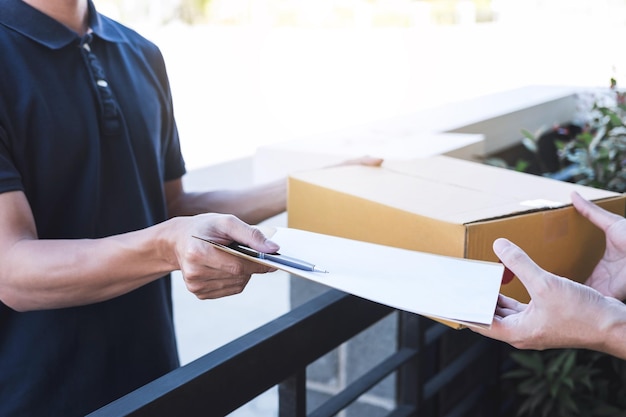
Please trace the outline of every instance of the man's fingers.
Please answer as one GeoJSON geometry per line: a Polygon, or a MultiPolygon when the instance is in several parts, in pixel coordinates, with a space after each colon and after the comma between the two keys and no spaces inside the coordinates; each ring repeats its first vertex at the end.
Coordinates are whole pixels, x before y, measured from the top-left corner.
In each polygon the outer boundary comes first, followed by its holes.
{"type": "Polygon", "coordinates": [[[572,202],[577,211],[603,231],[605,231],[613,224],[622,219],[622,217],[616,214],[603,209],[595,204],[587,200],[581,196],[577,192],[573,192],[571,195],[572,202]]]}
{"type": "Polygon", "coordinates": [[[527,304],[522,303],[512,298],[506,296],[502,294],[499,294],[495,315],[498,317],[505,317],[512,314],[516,314],[526,310],[527,304]]]}
{"type": "Polygon", "coordinates": [[[518,312],[523,310],[526,308],[526,304],[520,302],[512,298],[506,296],[502,294],[499,294],[497,304],[499,307],[511,310],[518,311],[518,312]]]}
{"type": "MultiPolygon", "coordinates": [[[[505,266],[511,270],[518,278],[526,288],[532,298],[534,294],[538,278],[544,271],[522,250],[508,240],[503,238],[498,238],[493,245],[493,249],[495,253],[505,266]]],[[[509,305],[508,307],[513,308],[518,306],[509,305]]]]}
{"type": "Polygon", "coordinates": [[[242,244],[262,252],[269,253],[273,253],[279,251],[279,245],[272,241],[266,238],[262,231],[255,227],[251,226],[235,217],[231,217],[231,224],[229,228],[229,234],[232,239],[242,244]]]}

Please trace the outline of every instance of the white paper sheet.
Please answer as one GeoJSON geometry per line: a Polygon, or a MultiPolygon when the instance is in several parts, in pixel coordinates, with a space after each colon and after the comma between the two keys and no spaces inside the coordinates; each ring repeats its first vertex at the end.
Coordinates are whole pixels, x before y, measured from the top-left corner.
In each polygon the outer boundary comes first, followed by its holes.
{"type": "Polygon", "coordinates": [[[296,275],[338,289],[366,299],[418,314],[470,325],[489,326],[493,319],[504,268],[501,264],[442,256],[390,247],[314,233],[291,228],[276,228],[270,239],[281,245],[280,254],[305,260],[325,269],[328,273],[310,272],[263,260],[256,260],[296,275]]]}

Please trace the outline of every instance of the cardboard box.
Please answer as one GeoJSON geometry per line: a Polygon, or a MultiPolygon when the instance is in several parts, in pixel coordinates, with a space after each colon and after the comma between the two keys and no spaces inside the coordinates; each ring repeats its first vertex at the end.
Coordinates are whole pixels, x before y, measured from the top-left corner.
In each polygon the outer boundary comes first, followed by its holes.
{"type": "MultiPolygon", "coordinates": [[[[492,250],[492,242],[499,237],[508,238],[522,248],[543,268],[556,274],[581,281],[586,279],[604,252],[604,234],[571,207],[570,195],[574,190],[608,210],[624,216],[626,202],[625,195],[443,156],[436,156],[412,161],[386,161],[382,168],[351,166],[296,173],[289,177],[288,216],[289,227],[430,253],[488,261],[499,261],[492,250]]],[[[515,278],[502,287],[502,293],[527,303],[529,295],[519,280],[515,278]]]]}

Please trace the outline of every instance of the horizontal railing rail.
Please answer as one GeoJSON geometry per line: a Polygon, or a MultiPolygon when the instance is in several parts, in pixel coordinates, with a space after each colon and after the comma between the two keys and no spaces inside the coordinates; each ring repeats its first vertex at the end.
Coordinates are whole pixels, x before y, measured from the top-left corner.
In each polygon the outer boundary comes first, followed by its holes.
{"type": "Polygon", "coordinates": [[[395,408],[388,413],[389,417],[416,416],[444,417],[470,416],[493,417],[503,415],[498,389],[501,370],[501,345],[472,333],[455,330],[426,318],[406,312],[398,312],[397,346],[394,352],[313,410],[307,410],[307,366],[397,310],[335,290],[330,290],[277,319],[93,412],[88,417],[122,416],[147,417],[180,415],[188,417],[224,416],[246,404],[270,388],[279,387],[279,417],[328,417],[337,415],[382,380],[395,373],[395,408]]]}
{"type": "Polygon", "coordinates": [[[200,358],[167,374],[98,410],[90,414],[89,417],[132,416],[137,417],[172,416],[177,415],[189,417],[223,416],[245,404],[267,390],[287,379],[298,369],[302,368],[395,310],[391,308],[333,290],[326,293],[310,301],[269,323],[200,358]]]}

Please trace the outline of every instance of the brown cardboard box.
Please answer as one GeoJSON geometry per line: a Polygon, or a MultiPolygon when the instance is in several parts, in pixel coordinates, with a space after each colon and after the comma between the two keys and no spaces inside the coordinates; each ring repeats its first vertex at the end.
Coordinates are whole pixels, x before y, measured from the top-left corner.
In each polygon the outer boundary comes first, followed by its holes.
{"type": "MultiPolygon", "coordinates": [[[[386,162],[382,168],[350,166],[303,172],[291,175],[289,179],[288,227],[414,250],[477,260],[499,261],[492,250],[492,242],[499,237],[506,237],[524,249],[540,266],[553,273],[580,281],[585,281],[604,251],[604,234],[571,207],[570,195],[574,190],[608,210],[624,215],[626,202],[625,195],[443,156],[437,156],[401,162],[386,162]]],[[[528,293],[516,278],[502,287],[502,292],[521,301],[528,301],[528,293]]]]}

